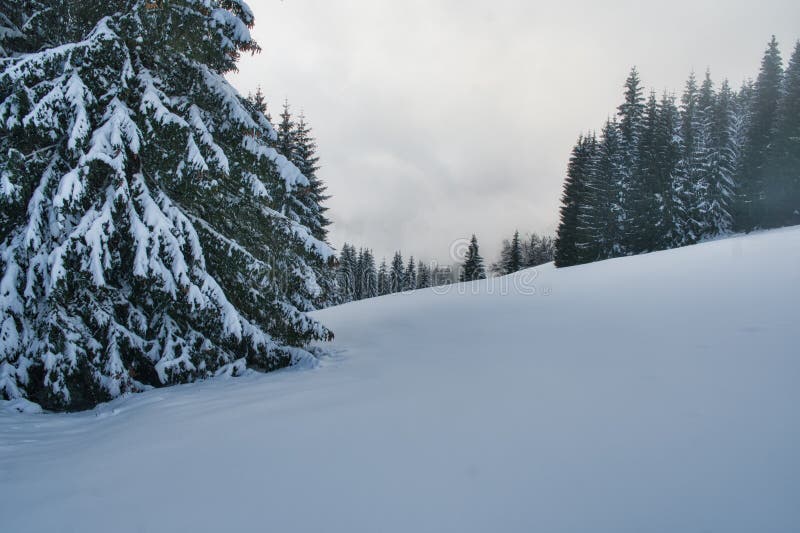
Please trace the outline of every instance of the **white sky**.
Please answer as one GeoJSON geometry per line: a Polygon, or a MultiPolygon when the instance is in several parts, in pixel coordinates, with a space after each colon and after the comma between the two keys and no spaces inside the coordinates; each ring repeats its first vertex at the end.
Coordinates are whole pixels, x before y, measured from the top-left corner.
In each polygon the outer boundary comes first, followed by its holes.
{"type": "Polygon", "coordinates": [[[761,55],[772,33],[778,36],[785,60],[800,34],[800,3],[795,0],[730,1],[677,0],[667,3],[636,1],[434,0],[249,0],[257,18],[253,33],[264,52],[243,59],[231,80],[245,94],[262,85],[275,118],[286,96],[296,112],[303,108],[318,140],[323,177],[333,197],[328,203],[334,224],[330,239],[337,248],[345,241],[374,248],[379,259],[399,248],[427,260],[447,261],[451,241],[477,233],[485,259],[494,260],[502,239],[515,230],[554,233],[564,171],[574,141],[583,130],[598,129],[620,102],[623,83],[631,66],[636,64],[647,87],[679,91],[692,68],[701,75],[709,65],[716,82],[727,76],[735,86],[758,71],[761,55]]]}

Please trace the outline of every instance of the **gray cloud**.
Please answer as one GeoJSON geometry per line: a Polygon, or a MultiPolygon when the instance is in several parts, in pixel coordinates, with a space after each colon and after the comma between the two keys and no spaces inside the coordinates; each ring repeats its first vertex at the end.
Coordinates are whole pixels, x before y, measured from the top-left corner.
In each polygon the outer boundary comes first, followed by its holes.
{"type": "Polygon", "coordinates": [[[777,35],[786,54],[800,34],[800,3],[793,1],[674,1],[670,3],[570,1],[470,0],[250,0],[257,19],[254,33],[264,52],[244,59],[231,81],[245,94],[260,84],[270,100],[274,115],[284,98],[305,111],[318,138],[323,174],[331,192],[332,242],[337,248],[344,241],[373,246],[379,257],[399,248],[427,259],[446,260],[450,241],[476,232],[489,259],[497,253],[501,239],[515,230],[554,232],[563,175],[571,147],[580,132],[599,127],[618,104],[629,67],[637,65],[647,86],[678,92],[691,69],[702,73],[709,65],[717,82],[727,76],[735,85],[757,72],[761,54],[771,34],[777,35]]]}

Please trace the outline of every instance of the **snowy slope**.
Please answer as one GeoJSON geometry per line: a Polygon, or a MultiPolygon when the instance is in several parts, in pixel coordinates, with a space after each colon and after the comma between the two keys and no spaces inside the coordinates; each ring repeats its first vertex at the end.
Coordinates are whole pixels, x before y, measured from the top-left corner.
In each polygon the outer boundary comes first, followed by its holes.
{"type": "Polygon", "coordinates": [[[545,267],[509,278],[453,287],[447,295],[431,289],[360,302],[320,312],[317,316],[337,333],[336,354],[318,367],[151,391],[77,415],[0,414],[0,530],[11,532],[41,531],[478,532],[800,532],[800,327],[800,227],[717,241],[683,249],[560,270],[545,267]]]}

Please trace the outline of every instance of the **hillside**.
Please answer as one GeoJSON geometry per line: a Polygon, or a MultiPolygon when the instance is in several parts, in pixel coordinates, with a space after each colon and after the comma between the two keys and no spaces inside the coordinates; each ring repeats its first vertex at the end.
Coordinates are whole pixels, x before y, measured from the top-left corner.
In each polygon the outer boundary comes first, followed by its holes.
{"type": "Polygon", "coordinates": [[[800,331],[796,314],[800,300],[800,227],[710,242],[681,249],[558,270],[548,267],[486,282],[388,296],[329,309],[314,315],[336,333],[335,354],[312,369],[294,369],[156,390],[124,398],[82,414],[13,414],[9,403],[0,415],[0,514],[5,532],[60,531],[489,532],[788,532],[800,529],[800,416],[800,331]]]}

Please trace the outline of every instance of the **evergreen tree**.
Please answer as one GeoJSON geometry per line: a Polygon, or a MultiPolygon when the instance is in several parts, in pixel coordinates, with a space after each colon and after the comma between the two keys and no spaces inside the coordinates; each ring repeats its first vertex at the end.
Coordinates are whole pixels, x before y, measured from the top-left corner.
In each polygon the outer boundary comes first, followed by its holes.
{"type": "Polygon", "coordinates": [[[337,276],[337,283],[339,290],[339,299],[342,303],[346,303],[356,300],[357,288],[356,274],[358,259],[355,247],[345,242],[342,248],[340,255],[337,276]]]}
{"type": "MultiPolygon", "coordinates": [[[[308,183],[298,187],[294,194],[286,196],[281,212],[311,230],[311,236],[318,241],[317,245],[327,246],[327,228],[331,221],[324,215],[327,209],[322,203],[330,197],[325,194],[326,188],[317,174],[319,167],[319,159],[316,155],[316,144],[311,134],[311,130],[302,114],[297,122],[293,122],[287,101],[285,105],[275,137],[263,137],[264,142],[279,149],[307,179],[308,183]]],[[[337,293],[336,280],[336,271],[324,261],[315,260],[311,265],[320,286],[320,295],[315,301],[315,308],[326,307],[335,303],[337,293]]],[[[260,86],[255,93],[248,96],[248,102],[258,112],[263,114],[270,120],[267,110],[267,103],[260,86]]]]}
{"type": "Polygon", "coordinates": [[[324,213],[329,209],[322,204],[331,197],[326,194],[327,188],[317,174],[319,170],[319,158],[316,154],[317,146],[311,130],[304,115],[302,113],[296,122],[292,137],[293,145],[291,153],[292,161],[308,180],[309,185],[301,190],[302,213],[300,217],[300,222],[311,229],[314,237],[323,242],[327,242],[328,230],[331,222],[324,213]]]}
{"type": "MultiPolygon", "coordinates": [[[[598,143],[581,136],[572,153],[565,183],[555,254],[557,267],[633,253],[677,247],[732,231],[800,223],[800,43],[798,43],[785,73],[774,36],[765,54],[757,82],[746,81],[736,94],[725,80],[716,92],[709,71],[699,86],[693,73],[689,78],[678,109],[675,98],[666,92],[659,102],[653,93],[643,104],[637,71],[633,69],[627,80],[624,103],[618,108],[619,122],[608,120],[598,143]]],[[[524,246],[528,255],[540,245],[532,240],[524,246]]],[[[512,243],[505,242],[503,254],[508,255],[512,243]]],[[[501,260],[495,271],[506,271],[501,260]]]]}
{"type": "Polygon", "coordinates": [[[658,233],[661,214],[663,207],[663,196],[666,189],[661,182],[660,172],[662,168],[661,143],[663,139],[659,134],[660,109],[655,93],[651,91],[646,104],[643,116],[641,134],[639,141],[639,156],[637,168],[637,173],[641,181],[641,194],[635,207],[636,232],[630,236],[631,249],[638,253],[650,251],[658,249],[659,243],[658,233]]]}
{"type": "Polygon", "coordinates": [[[541,236],[534,232],[530,236],[527,242],[523,242],[523,267],[527,268],[534,267],[554,261],[555,249],[555,241],[552,237],[546,236],[541,236]]]}
{"type": "Polygon", "coordinates": [[[713,211],[712,198],[714,185],[720,185],[720,183],[712,184],[712,180],[719,179],[718,157],[718,148],[714,139],[716,114],[717,98],[709,69],[707,70],[697,97],[695,133],[696,144],[695,153],[697,172],[694,187],[691,210],[695,224],[695,233],[697,241],[707,236],[718,234],[712,226],[713,211]]]}
{"type": "Polygon", "coordinates": [[[703,237],[714,236],[730,232],[733,227],[733,209],[735,185],[734,181],[740,152],[739,142],[737,133],[738,127],[735,96],[726,79],[722,85],[712,108],[705,110],[707,128],[710,133],[708,144],[706,182],[707,187],[706,194],[707,208],[705,212],[703,237]]]}
{"type": "Polygon", "coordinates": [[[363,264],[361,273],[363,281],[362,282],[362,298],[373,298],[379,295],[377,272],[375,261],[372,251],[365,248],[363,256],[363,264]]]}
{"type": "MultiPolygon", "coordinates": [[[[298,188],[290,208],[290,216],[311,231],[311,236],[318,241],[318,245],[326,247],[330,221],[325,215],[327,208],[322,204],[330,197],[325,194],[326,188],[317,174],[319,159],[316,155],[316,144],[311,134],[311,130],[302,114],[296,123],[291,120],[287,103],[285,107],[278,133],[278,145],[292,143],[286,155],[307,179],[308,183],[298,188]],[[287,133],[286,128],[292,128],[287,133]]],[[[337,292],[335,276],[335,270],[322,261],[316,261],[311,265],[321,287],[321,295],[317,302],[317,308],[325,307],[333,303],[334,296],[337,292]]]]}
{"type": "Polygon", "coordinates": [[[618,107],[619,127],[622,147],[625,152],[624,157],[627,163],[633,164],[635,162],[642,121],[645,109],[643,91],[637,68],[633,67],[630,72],[625,84],[625,88],[624,103],[618,107]]]}
{"type": "Polygon", "coordinates": [[[620,144],[620,133],[616,121],[608,120],[603,129],[586,187],[586,200],[579,208],[578,218],[582,239],[578,246],[583,257],[590,261],[600,260],[621,255],[624,249],[622,244],[625,240],[620,190],[618,177],[623,173],[624,160],[620,144]]]}
{"type": "Polygon", "coordinates": [[[416,288],[419,289],[427,288],[431,286],[431,268],[420,260],[417,267],[417,277],[416,288]]]}
{"type": "Polygon", "coordinates": [[[782,95],[778,104],[774,140],[770,149],[765,173],[772,181],[772,201],[769,206],[775,214],[768,223],[774,226],[800,224],[800,41],[797,41],[784,76],[782,95]]]}
{"type": "Polygon", "coordinates": [[[378,295],[383,296],[391,293],[391,282],[389,270],[387,264],[385,257],[381,263],[377,275],[378,295]]]}
{"type": "Polygon", "coordinates": [[[280,121],[277,126],[276,131],[276,146],[279,152],[289,159],[294,159],[295,135],[295,124],[292,118],[288,98],[283,103],[283,109],[280,115],[280,121]]]}
{"type": "Polygon", "coordinates": [[[409,259],[407,266],[405,270],[404,290],[413,290],[416,288],[417,278],[416,267],[416,263],[412,255],[409,259]]]}
{"type": "Polygon", "coordinates": [[[643,118],[645,109],[643,91],[637,69],[633,66],[625,84],[624,102],[618,109],[620,140],[619,139],[622,162],[617,176],[620,208],[619,215],[623,239],[618,245],[617,255],[642,251],[637,249],[638,240],[636,236],[640,231],[643,217],[642,206],[645,200],[645,186],[642,175],[639,171],[639,152],[643,118]]]}
{"type": "Polygon", "coordinates": [[[353,284],[354,300],[358,301],[364,298],[364,291],[365,281],[364,277],[365,265],[365,252],[363,247],[357,251],[355,265],[353,272],[353,284]]]}
{"type": "Polygon", "coordinates": [[[695,138],[697,130],[698,118],[697,114],[699,93],[696,76],[693,71],[685,85],[681,100],[680,114],[681,122],[681,134],[683,142],[684,154],[682,154],[684,159],[691,159],[694,155],[695,138]]]}
{"type": "Polygon", "coordinates": [[[758,227],[769,227],[776,224],[776,219],[770,216],[769,208],[772,203],[779,204],[781,191],[780,181],[765,174],[768,150],[774,138],[778,105],[780,97],[783,74],[783,67],[777,40],[773,37],[762,60],[761,69],[755,84],[749,113],[748,130],[738,177],[740,193],[736,224],[738,229],[748,231],[758,227]]]}
{"type": "Polygon", "coordinates": [[[583,263],[593,260],[585,255],[585,233],[580,225],[578,216],[580,208],[587,200],[586,189],[597,148],[597,142],[594,135],[580,136],[573,150],[569,163],[561,201],[562,205],[560,209],[560,222],[557,235],[555,258],[556,266],[561,267],[583,263]]]}
{"type": "MultiPolygon", "coordinates": [[[[289,194],[282,195],[279,209],[282,214],[294,221],[311,229],[312,237],[315,233],[319,234],[319,229],[316,225],[314,202],[309,199],[308,192],[311,184],[307,177],[304,182],[289,194]]],[[[277,127],[273,144],[280,154],[296,165],[300,163],[296,150],[296,125],[292,117],[288,100],[285,100],[279,123],[277,127]]]]}
{"type": "Polygon", "coordinates": [[[514,234],[510,242],[508,241],[504,242],[503,249],[501,253],[501,257],[500,266],[502,274],[510,274],[518,271],[522,269],[524,264],[523,262],[522,247],[519,232],[517,229],[514,234]]]}
{"type": "Polygon", "coordinates": [[[697,242],[702,234],[705,205],[705,195],[706,185],[705,178],[706,134],[702,123],[703,117],[700,109],[700,92],[693,72],[686,84],[681,101],[680,116],[683,153],[677,167],[674,186],[682,206],[681,217],[678,221],[675,236],[679,239],[673,246],[681,246],[697,242]]]}
{"type": "Polygon", "coordinates": [[[478,242],[476,236],[473,234],[471,238],[464,264],[463,264],[460,281],[471,281],[485,279],[486,275],[482,257],[480,255],[478,242]]]}
{"type": "Polygon", "coordinates": [[[655,144],[657,148],[657,159],[655,167],[654,186],[656,193],[656,225],[654,229],[652,250],[661,250],[680,246],[685,242],[684,231],[686,216],[686,202],[693,188],[693,184],[685,182],[686,174],[681,172],[680,165],[684,152],[681,128],[680,114],[675,97],[664,92],[659,105],[655,144]]]}
{"type": "Polygon", "coordinates": [[[225,80],[241,53],[259,50],[248,31],[254,22],[250,10],[239,0],[220,1],[170,0],[151,10],[141,1],[78,2],[12,2],[14,9],[3,13],[5,27],[21,13],[27,22],[21,36],[4,37],[0,77],[0,215],[3,292],[0,302],[0,389],[6,398],[26,397],[50,409],[81,409],[132,391],[252,368],[270,371],[311,355],[302,348],[314,340],[330,338],[330,333],[307,315],[320,291],[310,264],[328,259],[331,249],[311,238],[309,229],[278,210],[308,180],[264,140],[276,134],[264,115],[249,105],[225,80]]]}
{"type": "Polygon", "coordinates": [[[248,95],[248,100],[254,108],[257,113],[263,114],[268,121],[272,124],[272,118],[268,110],[268,105],[264,94],[260,86],[258,86],[256,92],[248,95]]]}
{"type": "Polygon", "coordinates": [[[405,273],[403,261],[401,253],[398,250],[394,255],[391,265],[391,268],[389,276],[390,286],[390,292],[395,293],[403,291],[405,286],[405,273]]]}

